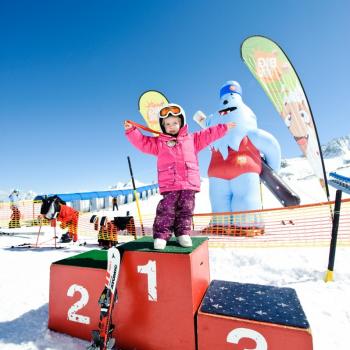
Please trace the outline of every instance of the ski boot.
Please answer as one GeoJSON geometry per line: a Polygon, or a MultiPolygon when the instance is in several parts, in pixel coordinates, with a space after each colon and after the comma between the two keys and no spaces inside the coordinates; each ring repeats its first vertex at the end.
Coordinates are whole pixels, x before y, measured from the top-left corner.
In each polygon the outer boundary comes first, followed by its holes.
{"type": "Polygon", "coordinates": [[[69,234],[70,233],[64,233],[66,234],[62,234],[60,241],[62,243],[68,243],[72,241],[72,239],[69,234]]]}

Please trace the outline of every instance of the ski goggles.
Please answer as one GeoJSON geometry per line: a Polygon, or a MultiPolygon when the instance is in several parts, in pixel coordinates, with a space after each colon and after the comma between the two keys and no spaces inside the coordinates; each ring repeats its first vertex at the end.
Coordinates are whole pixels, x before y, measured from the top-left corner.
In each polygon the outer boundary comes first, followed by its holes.
{"type": "Polygon", "coordinates": [[[166,118],[171,114],[172,116],[176,116],[183,115],[183,111],[181,107],[178,105],[174,104],[170,104],[160,109],[159,113],[159,117],[162,118],[166,118]]]}

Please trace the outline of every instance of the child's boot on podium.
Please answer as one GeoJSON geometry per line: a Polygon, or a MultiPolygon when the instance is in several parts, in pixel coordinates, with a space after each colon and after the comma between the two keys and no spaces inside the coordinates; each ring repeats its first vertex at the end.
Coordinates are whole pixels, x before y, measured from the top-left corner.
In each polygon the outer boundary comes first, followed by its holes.
{"type": "Polygon", "coordinates": [[[166,246],[166,242],[167,244],[166,240],[160,238],[156,238],[155,240],[154,238],[154,249],[159,250],[163,250],[166,246]]]}
{"type": "Polygon", "coordinates": [[[182,235],[177,237],[177,242],[178,242],[180,246],[185,247],[192,247],[192,241],[190,236],[188,235],[182,235]]]}

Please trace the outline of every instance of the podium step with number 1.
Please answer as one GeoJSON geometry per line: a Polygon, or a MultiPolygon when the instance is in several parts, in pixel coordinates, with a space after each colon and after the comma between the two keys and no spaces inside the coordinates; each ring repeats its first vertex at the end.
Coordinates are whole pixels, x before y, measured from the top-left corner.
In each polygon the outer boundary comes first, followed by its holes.
{"type": "Polygon", "coordinates": [[[189,248],[179,247],[174,238],[169,241],[164,251],[154,251],[153,246],[153,238],[145,237],[122,246],[123,256],[118,287],[119,299],[116,309],[116,321],[118,345],[123,349],[161,350],[165,349],[170,350],[196,350],[196,343],[195,315],[202,299],[209,284],[209,270],[208,243],[206,238],[199,238],[193,237],[193,247],[189,248]]]}

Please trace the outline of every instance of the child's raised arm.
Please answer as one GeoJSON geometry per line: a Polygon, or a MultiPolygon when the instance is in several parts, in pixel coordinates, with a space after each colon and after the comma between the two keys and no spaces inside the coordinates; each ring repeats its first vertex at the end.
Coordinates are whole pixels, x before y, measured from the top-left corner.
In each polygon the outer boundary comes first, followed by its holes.
{"type": "Polygon", "coordinates": [[[148,154],[157,155],[158,153],[157,137],[152,137],[143,135],[134,125],[127,120],[125,120],[124,123],[125,134],[128,140],[137,148],[141,151],[148,154]]]}

